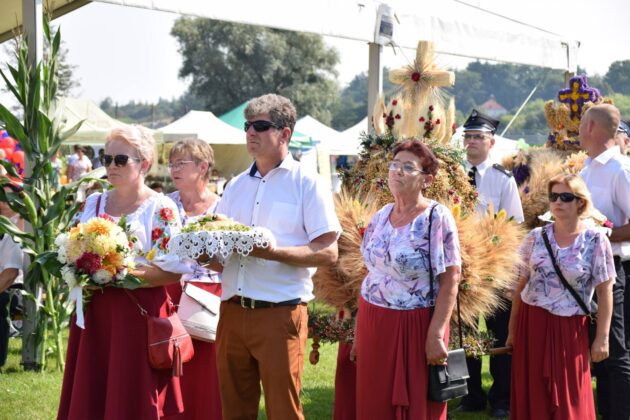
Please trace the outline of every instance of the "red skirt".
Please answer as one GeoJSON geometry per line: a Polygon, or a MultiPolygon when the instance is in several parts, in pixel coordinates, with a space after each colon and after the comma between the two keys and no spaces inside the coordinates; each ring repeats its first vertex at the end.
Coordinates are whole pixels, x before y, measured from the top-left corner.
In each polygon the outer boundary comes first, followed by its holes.
{"type": "MultiPolygon", "coordinates": [[[[447,403],[428,401],[428,368],[425,352],[425,344],[430,318],[430,308],[423,308],[412,310],[394,310],[380,307],[369,303],[361,298],[359,303],[357,341],[357,419],[438,420],[445,420],[447,415],[447,403]]],[[[448,341],[448,327],[444,339],[448,341]]]]}
{"type": "Polygon", "coordinates": [[[590,369],[588,330],[586,317],[581,315],[568,317],[554,315],[542,308],[530,305],[523,302],[519,311],[512,360],[511,396],[510,419],[515,420],[523,419],[588,420],[595,420],[595,414],[590,369]]]}
{"type": "MultiPolygon", "coordinates": [[[[218,420],[222,419],[216,360],[215,343],[206,342],[193,339],[194,355],[190,361],[182,366],[184,374],[180,379],[184,404],[184,412],[167,418],[171,420],[218,420]]],[[[221,283],[209,283],[191,282],[192,284],[218,296],[221,296],[221,283]]],[[[168,291],[174,302],[178,304],[181,297],[182,289],[179,283],[167,286],[168,291]]]]}
{"type": "MultiPolygon", "coordinates": [[[[64,376],[57,419],[110,419],[114,420],[135,419],[155,420],[164,415],[181,412],[183,408],[179,379],[172,376],[172,370],[153,370],[149,363],[146,319],[140,313],[139,309],[123,289],[107,288],[101,292],[95,292],[85,310],[85,330],[76,327],[74,315],[71,322],[64,376]]],[[[169,297],[164,287],[136,289],[132,293],[151,316],[167,316],[169,297]]]]}
{"type": "Polygon", "coordinates": [[[356,365],[349,359],[352,343],[339,342],[335,380],[334,397],[334,411],[333,420],[356,420],[356,365]]]}

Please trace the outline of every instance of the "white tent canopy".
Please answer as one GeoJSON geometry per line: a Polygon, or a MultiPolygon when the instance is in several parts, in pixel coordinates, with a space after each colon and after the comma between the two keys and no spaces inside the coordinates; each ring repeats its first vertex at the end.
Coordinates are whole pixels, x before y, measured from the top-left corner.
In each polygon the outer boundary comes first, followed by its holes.
{"type": "Polygon", "coordinates": [[[342,135],[349,139],[353,139],[353,147],[360,151],[361,143],[361,134],[367,132],[369,125],[369,121],[367,115],[359,122],[353,126],[343,131],[342,135]]]}
{"type": "Polygon", "coordinates": [[[253,2],[249,0],[233,0],[221,3],[219,8],[215,2],[204,0],[96,0],[102,2],[171,12],[192,16],[305,32],[369,42],[374,42],[379,4],[386,3],[392,7],[399,22],[394,27],[394,41],[401,47],[415,49],[419,39],[434,41],[438,53],[563,69],[574,71],[577,65],[578,41],[566,39],[559,35],[478,9],[454,0],[428,3],[397,0],[378,1],[374,0],[348,1],[329,0],[307,1],[281,0],[268,0],[264,2],[253,2]]]}
{"type": "Polygon", "coordinates": [[[245,145],[245,133],[218,119],[212,112],[193,110],[168,125],[157,130],[162,133],[166,142],[173,141],[186,137],[193,137],[201,139],[212,144],[222,144],[245,145]]]}
{"type": "Polygon", "coordinates": [[[297,121],[296,126],[296,130],[312,138],[318,148],[330,155],[356,155],[359,153],[358,142],[351,137],[329,127],[310,116],[306,116],[297,121]]]}
{"type": "Polygon", "coordinates": [[[86,144],[103,144],[107,136],[112,129],[124,126],[124,123],[113,118],[103,111],[100,107],[90,100],[77,98],[62,97],[57,100],[54,112],[56,118],[64,124],[65,129],[69,129],[83,120],[80,130],[67,140],[66,143],[75,144],[81,143],[86,144]]]}
{"type": "Polygon", "coordinates": [[[223,122],[210,112],[193,110],[174,122],[157,130],[163,135],[164,141],[171,142],[186,138],[198,138],[210,144],[213,148],[215,161],[214,167],[222,176],[229,178],[243,171],[251,164],[252,160],[247,151],[246,146],[245,133],[223,122]]]}

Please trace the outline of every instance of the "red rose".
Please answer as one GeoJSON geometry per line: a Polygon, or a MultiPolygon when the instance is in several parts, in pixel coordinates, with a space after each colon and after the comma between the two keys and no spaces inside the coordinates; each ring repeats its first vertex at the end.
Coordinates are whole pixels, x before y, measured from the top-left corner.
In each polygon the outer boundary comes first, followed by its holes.
{"type": "Polygon", "coordinates": [[[400,114],[396,114],[395,117],[397,119],[401,119],[401,118],[400,114]]]}
{"type": "Polygon", "coordinates": [[[383,118],[387,118],[387,114],[385,113],[383,113],[383,118]]]}
{"type": "Polygon", "coordinates": [[[399,103],[398,102],[395,98],[393,101],[392,99],[392,105],[395,106],[399,103]]]}
{"type": "Polygon", "coordinates": [[[164,230],[158,227],[157,227],[152,230],[152,235],[151,233],[152,239],[153,241],[157,241],[162,235],[164,230]]]}
{"type": "Polygon", "coordinates": [[[78,269],[89,275],[93,275],[96,271],[100,269],[101,265],[100,258],[96,253],[86,252],[76,261],[76,265],[78,269]]]}
{"type": "Polygon", "coordinates": [[[172,221],[174,218],[174,216],[172,210],[169,208],[162,208],[159,213],[160,217],[163,221],[168,222],[172,221]]]}
{"type": "Polygon", "coordinates": [[[428,111],[432,111],[430,112],[434,111],[434,109],[433,105],[430,105],[428,109],[430,110],[428,111]]]}
{"type": "Polygon", "coordinates": [[[167,247],[170,237],[164,237],[161,242],[160,244],[160,248],[164,250],[167,250],[167,247]]]}
{"type": "Polygon", "coordinates": [[[455,196],[453,199],[453,203],[456,204],[460,203],[458,202],[460,201],[458,196],[455,196]]]}
{"type": "Polygon", "coordinates": [[[441,121],[439,120],[441,119],[437,119],[435,123],[436,124],[440,124],[441,121]]]}
{"type": "Polygon", "coordinates": [[[414,72],[413,74],[412,72],[411,78],[414,82],[418,82],[420,79],[420,73],[416,72],[414,72]]]}
{"type": "Polygon", "coordinates": [[[365,233],[366,229],[365,227],[359,227],[358,230],[361,237],[363,238],[365,233]]]}
{"type": "Polygon", "coordinates": [[[419,122],[424,122],[425,120],[425,118],[424,117],[420,117],[419,120],[419,122]]]}

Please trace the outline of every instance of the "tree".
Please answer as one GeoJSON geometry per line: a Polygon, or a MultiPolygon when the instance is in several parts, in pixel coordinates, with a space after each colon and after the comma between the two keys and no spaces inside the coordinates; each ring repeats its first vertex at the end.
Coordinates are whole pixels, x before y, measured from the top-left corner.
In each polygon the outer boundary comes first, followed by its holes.
{"type": "Polygon", "coordinates": [[[336,50],[326,47],[321,36],[198,18],[179,18],[170,31],[179,44],[179,50],[183,58],[183,64],[180,70],[180,78],[191,77],[190,93],[204,102],[205,108],[217,114],[223,113],[251,98],[267,93],[277,93],[290,98],[296,106],[299,115],[309,114],[326,124],[330,124],[331,116],[330,110],[338,95],[338,89],[335,79],[337,75],[335,68],[340,59],[336,50]]]}
{"type": "Polygon", "coordinates": [[[626,95],[630,95],[630,60],[625,60],[621,61],[616,61],[611,64],[604,78],[605,82],[610,85],[612,90],[617,93],[621,93],[626,95]]]}

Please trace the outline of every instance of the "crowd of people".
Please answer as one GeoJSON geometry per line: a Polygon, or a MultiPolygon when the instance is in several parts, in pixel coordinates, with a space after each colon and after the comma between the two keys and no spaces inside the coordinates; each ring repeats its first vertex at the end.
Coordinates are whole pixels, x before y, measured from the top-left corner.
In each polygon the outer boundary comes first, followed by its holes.
{"type": "MultiPolygon", "coordinates": [[[[138,265],[133,273],[144,281],[145,287],[133,290],[106,288],[95,292],[85,310],[85,330],[71,322],[66,363],[58,413],[58,419],[257,419],[262,386],[268,419],[304,419],[300,395],[308,328],[307,303],[314,299],[312,277],[317,267],[333,264],[338,258],[337,240],[342,231],[335,212],[332,192],[290,155],[288,145],[296,123],[296,110],[289,99],[270,94],[252,99],[245,108],[247,149],[254,161],[248,169],[230,181],[221,197],[206,188],[215,162],[212,148],[201,140],[180,140],[170,150],[168,166],[176,191],[167,196],[146,184],[146,176],[155,161],[155,141],[148,131],[136,125],[112,130],[98,159],[112,188],[89,195],[77,221],[105,215],[117,220],[124,215],[143,255],[153,253],[161,258],[138,265]],[[175,312],[185,285],[190,283],[222,298],[216,343],[193,340],[195,356],[184,367],[184,376],[174,376],[170,370],[154,370],[148,361],[146,315],[166,317],[175,312]],[[266,227],[273,233],[276,244],[254,250],[251,255],[199,262],[179,259],[167,253],[167,241],[183,227],[211,213],[221,213],[244,225],[266,227]]],[[[548,181],[548,199],[554,222],[530,232],[522,243],[518,285],[504,293],[504,308],[485,321],[500,345],[512,346],[512,354],[489,359],[493,383],[487,396],[481,386],[481,360],[469,359],[469,394],[462,399],[458,411],[485,411],[488,403],[494,418],[596,419],[591,380],[591,360],[597,380],[597,408],[604,419],[630,419],[630,292],[624,287],[630,272],[630,160],[621,153],[628,140],[630,129],[613,105],[595,105],[585,112],[580,127],[580,143],[590,158],[580,175],[563,175],[548,181]],[[607,234],[585,222],[596,208],[615,224],[607,234]],[[587,309],[594,298],[598,304],[596,331],[590,344],[587,309]]],[[[357,314],[342,313],[340,317],[356,316],[354,344],[340,344],[335,394],[335,419],[447,419],[447,404],[428,400],[428,365],[448,365],[449,325],[460,282],[462,258],[455,219],[447,207],[424,196],[440,165],[423,141],[410,139],[398,144],[388,165],[388,186],[394,200],[375,213],[364,234],[361,250],[368,273],[362,284],[357,314]]],[[[474,110],[465,123],[466,173],[479,194],[479,212],[504,210],[519,223],[524,219],[517,186],[510,172],[488,158],[499,122],[474,110]]],[[[5,290],[16,281],[22,266],[19,249],[8,237],[0,240],[0,309],[5,308],[5,290]]],[[[76,179],[94,167],[79,146],[68,164],[68,179],[76,179]]],[[[0,366],[6,357],[6,332],[0,328],[0,366]]]]}

